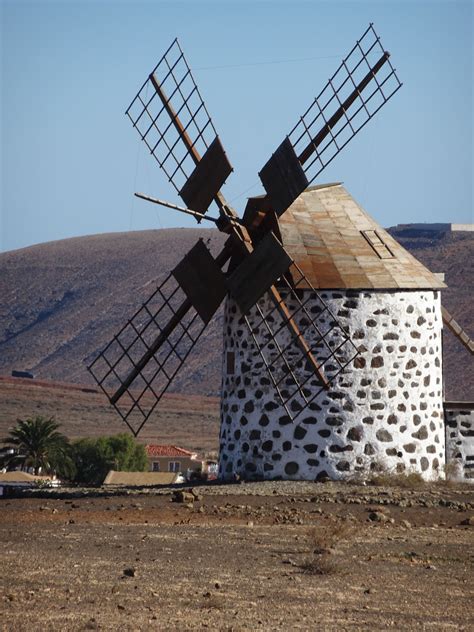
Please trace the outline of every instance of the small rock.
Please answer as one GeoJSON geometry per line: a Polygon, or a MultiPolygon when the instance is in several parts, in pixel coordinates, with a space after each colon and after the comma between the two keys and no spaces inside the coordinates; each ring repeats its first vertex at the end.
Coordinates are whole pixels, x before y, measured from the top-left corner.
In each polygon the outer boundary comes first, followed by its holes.
{"type": "Polygon", "coordinates": [[[411,529],[412,528],[412,524],[408,521],[406,520],[402,520],[401,523],[402,526],[407,529],[411,529]]]}
{"type": "Polygon", "coordinates": [[[125,610],[125,606],[121,604],[117,604],[117,608],[120,610],[125,610]]]}
{"type": "Polygon", "coordinates": [[[177,490],[175,491],[174,491],[171,498],[172,502],[181,503],[190,503],[192,504],[194,502],[195,498],[193,494],[182,490],[177,490]]]}
{"type": "Polygon", "coordinates": [[[461,521],[460,524],[466,526],[474,526],[474,516],[471,516],[461,521]]]}
{"type": "Polygon", "coordinates": [[[68,522],[68,524],[75,524],[75,520],[74,519],[70,519],[68,522]]]}
{"type": "Polygon", "coordinates": [[[369,513],[368,518],[370,521],[375,522],[380,522],[384,523],[388,521],[389,521],[389,519],[383,512],[379,511],[373,511],[369,513]]]}
{"type": "Polygon", "coordinates": [[[131,567],[123,570],[123,575],[129,577],[135,577],[136,575],[136,569],[132,567],[131,567]]]}

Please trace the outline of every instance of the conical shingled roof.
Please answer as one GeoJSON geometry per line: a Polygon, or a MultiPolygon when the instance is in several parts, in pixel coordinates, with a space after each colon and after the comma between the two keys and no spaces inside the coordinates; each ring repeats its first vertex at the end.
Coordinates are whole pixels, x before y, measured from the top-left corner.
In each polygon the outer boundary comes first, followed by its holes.
{"type": "Polygon", "coordinates": [[[304,273],[314,288],[349,289],[439,289],[447,286],[406,250],[368,215],[349,194],[340,183],[313,187],[303,192],[278,220],[283,245],[304,273]]]}

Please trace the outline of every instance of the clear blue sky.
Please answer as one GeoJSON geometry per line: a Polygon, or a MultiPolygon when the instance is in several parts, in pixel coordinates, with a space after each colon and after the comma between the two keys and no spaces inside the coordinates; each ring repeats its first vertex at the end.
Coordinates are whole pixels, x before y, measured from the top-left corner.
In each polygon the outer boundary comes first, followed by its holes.
{"type": "Polygon", "coordinates": [[[123,114],[127,106],[172,39],[178,36],[235,171],[223,191],[240,212],[246,202],[242,192],[256,184],[247,194],[261,193],[257,173],[369,23],[373,21],[405,85],[320,177],[320,181],[343,180],[352,195],[385,227],[402,222],[473,222],[473,173],[473,3],[469,1],[436,1],[320,2],[278,1],[160,2],[1,0],[1,163],[0,250],[14,249],[41,242],[87,234],[195,224],[194,220],[134,198],[134,190],[180,202],[123,114]]]}

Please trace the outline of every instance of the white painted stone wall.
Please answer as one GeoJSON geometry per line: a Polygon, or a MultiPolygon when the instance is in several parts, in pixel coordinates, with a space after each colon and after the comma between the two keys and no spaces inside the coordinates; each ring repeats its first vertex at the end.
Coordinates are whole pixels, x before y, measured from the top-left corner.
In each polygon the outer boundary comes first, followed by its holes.
{"type": "Polygon", "coordinates": [[[450,408],[449,402],[445,407],[446,451],[446,459],[449,475],[458,480],[468,482],[474,483],[474,409],[472,405],[463,407],[457,404],[455,408],[450,408]]]}
{"type": "MultiPolygon", "coordinates": [[[[341,325],[347,327],[353,342],[362,352],[335,380],[328,391],[323,391],[291,422],[279,401],[246,326],[233,300],[227,300],[225,315],[219,470],[220,477],[305,479],[312,480],[328,476],[336,480],[375,471],[418,472],[427,480],[442,476],[445,459],[444,424],[442,402],[441,332],[442,324],[439,291],[352,291],[326,290],[319,293],[341,325]],[[232,353],[234,361],[228,362],[228,352],[232,353]]],[[[324,329],[327,323],[322,315],[317,322],[324,329]]],[[[250,314],[250,321],[255,320],[255,307],[250,314]]],[[[311,297],[309,307],[318,302],[311,297]]]]}

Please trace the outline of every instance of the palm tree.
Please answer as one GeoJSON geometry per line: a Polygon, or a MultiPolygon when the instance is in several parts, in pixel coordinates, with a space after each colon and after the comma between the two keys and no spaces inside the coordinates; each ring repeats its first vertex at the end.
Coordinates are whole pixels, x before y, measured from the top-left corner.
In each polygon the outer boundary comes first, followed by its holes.
{"type": "Polygon", "coordinates": [[[73,474],[74,466],[71,457],[71,449],[68,439],[57,430],[61,426],[52,418],[45,418],[40,416],[23,420],[18,420],[16,427],[11,429],[9,436],[4,439],[3,443],[18,450],[18,454],[13,457],[16,462],[20,461],[24,466],[32,467],[35,475],[39,475],[41,471],[48,473],[55,473],[67,477],[73,474]]]}

